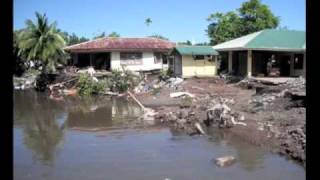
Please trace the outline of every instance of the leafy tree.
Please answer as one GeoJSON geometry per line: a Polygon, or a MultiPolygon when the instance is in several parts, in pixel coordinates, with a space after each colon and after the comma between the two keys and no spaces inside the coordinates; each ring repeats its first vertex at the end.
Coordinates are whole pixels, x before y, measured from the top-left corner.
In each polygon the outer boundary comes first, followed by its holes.
{"type": "Polygon", "coordinates": [[[276,28],[279,23],[279,17],[274,16],[268,6],[264,4],[262,4],[260,0],[250,0],[243,3],[240,8],[235,11],[231,11],[226,13],[215,13],[210,15],[207,20],[211,22],[208,27],[207,32],[211,40],[212,45],[227,41],[241,36],[261,30],[271,28],[276,28]]]}
{"type": "Polygon", "coordinates": [[[197,46],[209,46],[210,44],[206,42],[202,42],[204,43],[200,43],[194,44],[197,46]]]}
{"type": "Polygon", "coordinates": [[[56,26],[56,22],[49,24],[48,19],[45,14],[43,16],[36,11],[36,22],[31,21],[30,19],[26,20],[26,27],[24,31],[22,31],[18,38],[19,39],[18,48],[19,46],[19,51],[18,55],[27,59],[25,60],[34,60],[42,62],[42,72],[45,73],[49,71],[55,71],[55,68],[58,63],[64,63],[66,59],[66,54],[63,49],[66,43],[62,35],[57,30],[56,26]]]}
{"type": "Polygon", "coordinates": [[[169,40],[169,39],[161,35],[157,34],[149,36],[150,37],[161,39],[165,40],[169,40]]]}
{"type": "Polygon", "coordinates": [[[145,21],[145,23],[148,27],[152,22],[151,18],[147,18],[145,21]]]}
{"type": "Polygon", "coordinates": [[[102,33],[92,38],[95,39],[106,37],[105,32],[102,32],[102,33]]]}
{"type": "Polygon", "coordinates": [[[13,53],[15,60],[14,74],[17,76],[21,76],[24,72],[26,69],[25,64],[23,58],[21,58],[18,54],[19,50],[20,50],[18,45],[19,41],[18,37],[20,33],[24,30],[22,29],[20,30],[15,30],[13,34],[13,53]]]}
{"type": "Polygon", "coordinates": [[[73,34],[69,35],[68,41],[68,45],[71,45],[80,43],[84,42],[89,41],[89,39],[84,37],[78,37],[75,33],[71,33],[73,34]]]}
{"type": "Polygon", "coordinates": [[[187,40],[186,42],[178,42],[178,45],[192,45],[191,41],[187,40]]]}
{"type": "Polygon", "coordinates": [[[119,35],[117,32],[113,32],[109,34],[108,37],[120,37],[120,33],[119,35]]]}

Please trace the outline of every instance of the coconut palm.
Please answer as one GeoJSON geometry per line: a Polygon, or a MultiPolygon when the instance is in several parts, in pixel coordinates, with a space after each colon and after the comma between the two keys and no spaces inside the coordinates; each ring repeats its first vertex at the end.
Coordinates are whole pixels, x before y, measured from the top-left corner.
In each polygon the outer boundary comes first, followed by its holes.
{"type": "Polygon", "coordinates": [[[152,22],[151,18],[147,18],[145,21],[145,23],[148,27],[152,22]]]}
{"type": "Polygon", "coordinates": [[[45,72],[49,71],[54,71],[57,63],[64,63],[66,58],[66,54],[63,49],[66,43],[61,33],[58,32],[56,27],[57,23],[55,22],[49,24],[48,19],[45,14],[43,16],[36,11],[36,22],[31,21],[30,19],[26,20],[26,27],[24,31],[20,34],[19,39],[19,43],[18,45],[20,49],[19,51],[19,55],[26,58],[28,60],[41,61],[42,65],[42,71],[45,72]]]}

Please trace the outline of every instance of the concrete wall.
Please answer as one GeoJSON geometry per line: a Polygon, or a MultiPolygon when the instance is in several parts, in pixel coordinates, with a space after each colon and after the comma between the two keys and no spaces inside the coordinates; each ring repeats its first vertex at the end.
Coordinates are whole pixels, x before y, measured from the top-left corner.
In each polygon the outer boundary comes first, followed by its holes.
{"type": "MultiPolygon", "coordinates": [[[[162,61],[159,63],[155,64],[154,61],[154,53],[152,52],[143,52],[142,59],[142,64],[138,65],[126,65],[126,69],[133,71],[146,71],[162,69],[163,68],[162,61]]],[[[116,69],[121,70],[120,56],[120,52],[111,52],[111,68],[112,70],[116,69]]]]}
{"type": "Polygon", "coordinates": [[[195,76],[202,77],[211,77],[216,75],[216,66],[215,62],[209,61],[207,60],[209,59],[201,60],[194,60],[192,56],[190,55],[188,56],[182,56],[182,73],[183,77],[191,77],[195,76]]]}

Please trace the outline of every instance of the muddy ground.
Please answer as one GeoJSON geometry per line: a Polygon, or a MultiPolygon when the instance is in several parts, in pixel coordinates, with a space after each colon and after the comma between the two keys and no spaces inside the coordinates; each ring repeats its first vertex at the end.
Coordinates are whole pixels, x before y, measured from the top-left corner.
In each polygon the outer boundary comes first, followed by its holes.
{"type": "Polygon", "coordinates": [[[257,96],[255,87],[247,86],[243,87],[238,83],[227,83],[226,80],[219,78],[193,78],[186,79],[181,83],[173,87],[163,86],[146,93],[136,93],[136,97],[147,107],[151,107],[158,113],[155,118],[158,124],[166,124],[182,131],[190,135],[200,134],[194,126],[195,122],[201,123],[204,129],[217,127],[206,126],[205,122],[207,118],[207,110],[212,106],[212,102],[222,97],[232,101],[228,105],[232,110],[245,117],[243,121],[247,126],[237,125],[230,128],[223,128],[228,131],[244,140],[254,144],[268,148],[272,151],[284,155],[289,158],[293,159],[305,166],[305,120],[306,116],[305,107],[298,101],[293,101],[289,96],[279,96],[275,95],[285,88],[276,86],[269,88],[261,93],[261,90],[257,96]],[[193,94],[195,98],[171,98],[169,93],[176,92],[182,92],[184,91],[193,94]],[[264,98],[262,102],[253,102],[253,99],[264,98]]]}

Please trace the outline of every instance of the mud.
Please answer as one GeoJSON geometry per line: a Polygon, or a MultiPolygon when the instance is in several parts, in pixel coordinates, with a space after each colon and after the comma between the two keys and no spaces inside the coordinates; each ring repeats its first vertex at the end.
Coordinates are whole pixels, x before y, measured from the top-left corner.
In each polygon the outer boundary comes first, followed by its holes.
{"type": "Polygon", "coordinates": [[[207,110],[212,106],[212,102],[216,101],[220,98],[224,98],[234,101],[228,104],[230,108],[243,116],[246,126],[240,125],[235,125],[230,128],[222,129],[231,133],[243,140],[281,154],[302,164],[305,165],[305,105],[303,100],[298,101],[290,96],[286,95],[287,91],[299,89],[302,89],[304,85],[300,79],[284,84],[268,85],[259,82],[249,83],[228,83],[224,80],[219,78],[201,79],[193,78],[191,79],[186,79],[176,88],[163,87],[155,93],[150,92],[136,95],[139,100],[146,106],[151,107],[159,113],[155,118],[158,123],[162,123],[174,128],[183,133],[190,135],[194,135],[199,134],[194,124],[199,122],[203,128],[209,129],[214,127],[207,127],[205,122],[207,119],[207,110]],[[181,104],[184,98],[170,98],[170,92],[184,91],[195,95],[188,107],[182,107],[181,104]]]}

